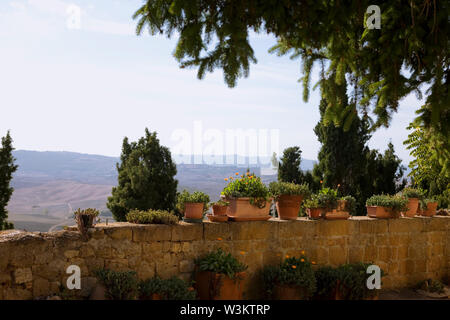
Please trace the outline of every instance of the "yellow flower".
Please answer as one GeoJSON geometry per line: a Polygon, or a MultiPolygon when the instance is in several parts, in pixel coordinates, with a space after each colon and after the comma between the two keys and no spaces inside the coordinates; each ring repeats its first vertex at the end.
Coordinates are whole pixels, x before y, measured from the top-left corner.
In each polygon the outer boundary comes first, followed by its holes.
{"type": "Polygon", "coordinates": [[[237,172],[234,174],[239,175],[239,173],[237,172]]]}
{"type": "Polygon", "coordinates": [[[289,255],[284,256],[287,258],[289,258],[289,255]]]}
{"type": "Polygon", "coordinates": [[[323,182],[321,179],[320,181],[321,185],[323,182]]]}
{"type": "Polygon", "coordinates": [[[340,184],[336,185],[339,187],[340,187],[340,184]]]}
{"type": "Polygon", "coordinates": [[[245,251],[241,251],[240,253],[241,255],[245,255],[246,252],[245,251]]]}
{"type": "Polygon", "coordinates": [[[226,181],[228,181],[228,178],[223,179],[226,181]]]}
{"type": "Polygon", "coordinates": [[[314,261],[310,262],[314,265],[316,265],[316,262],[314,261]]]}
{"type": "Polygon", "coordinates": [[[296,269],[296,266],[294,265],[291,266],[293,267],[291,268],[296,269]]]}
{"type": "Polygon", "coordinates": [[[305,255],[305,251],[303,249],[301,252],[302,255],[305,255]]]}
{"type": "Polygon", "coordinates": [[[219,241],[222,241],[222,238],[220,237],[216,239],[219,241]]]}
{"type": "Polygon", "coordinates": [[[301,261],[302,262],[306,261],[302,258],[301,261]]]}

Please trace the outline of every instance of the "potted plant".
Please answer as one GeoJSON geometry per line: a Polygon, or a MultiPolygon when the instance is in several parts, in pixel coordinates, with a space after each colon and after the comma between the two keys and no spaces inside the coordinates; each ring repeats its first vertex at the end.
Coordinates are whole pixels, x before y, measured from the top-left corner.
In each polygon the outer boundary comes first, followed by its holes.
{"type": "Polygon", "coordinates": [[[269,198],[269,192],[267,187],[263,183],[260,178],[247,171],[246,173],[240,176],[236,172],[236,178],[231,177],[224,180],[229,181],[228,185],[224,188],[221,194],[229,204],[227,215],[235,221],[247,221],[266,220],[270,219],[270,212],[271,202],[269,198]]]}
{"type": "Polygon", "coordinates": [[[414,217],[417,213],[419,205],[419,201],[421,200],[423,196],[423,192],[421,190],[412,188],[405,188],[398,194],[408,199],[407,208],[406,212],[402,212],[404,216],[409,217],[414,217]]]}
{"type": "Polygon", "coordinates": [[[219,200],[219,201],[211,203],[212,210],[212,214],[207,214],[207,216],[210,221],[219,222],[227,221],[228,219],[227,212],[229,204],[229,202],[223,200],[219,200]]]}
{"type": "Polygon", "coordinates": [[[91,300],[135,300],[138,293],[138,281],[136,272],[132,271],[115,271],[107,269],[100,269],[93,272],[100,282],[91,294],[91,300]]]}
{"type": "Polygon", "coordinates": [[[339,281],[338,272],[336,268],[329,266],[322,266],[315,270],[316,286],[316,290],[314,298],[318,300],[338,300],[340,297],[338,290],[339,288],[339,281]]]}
{"type": "MultiPolygon", "coordinates": [[[[364,263],[360,262],[358,263],[344,264],[336,268],[337,288],[335,299],[338,300],[374,300],[378,299],[378,293],[377,289],[369,289],[367,285],[367,280],[370,275],[367,272],[368,267],[373,263],[364,263]]],[[[381,269],[381,278],[386,274],[381,269]]]]}
{"type": "Polygon", "coordinates": [[[329,188],[322,188],[318,194],[314,194],[309,201],[305,201],[305,206],[307,209],[307,214],[311,219],[315,219],[324,218],[327,213],[332,211],[333,209],[337,208],[338,201],[337,194],[337,190],[329,188]]]}
{"type": "Polygon", "coordinates": [[[80,208],[74,212],[75,220],[76,220],[78,229],[82,235],[83,238],[86,238],[88,229],[93,227],[95,224],[95,220],[98,216],[100,212],[97,209],[89,208],[81,210],[80,208]]]}
{"type": "Polygon", "coordinates": [[[435,215],[438,204],[438,203],[435,199],[431,198],[432,199],[428,198],[427,199],[423,199],[420,204],[421,208],[421,215],[431,217],[435,215]]]}
{"type": "Polygon", "coordinates": [[[208,210],[208,203],[211,201],[208,195],[200,191],[196,191],[191,194],[187,190],[183,190],[183,192],[177,196],[177,205],[180,211],[184,213],[184,216],[183,220],[187,222],[202,222],[204,213],[208,210]]]}
{"type": "Polygon", "coordinates": [[[304,255],[302,255],[298,258],[294,257],[288,257],[277,266],[267,266],[263,269],[262,274],[263,282],[267,297],[277,300],[305,300],[310,298],[316,290],[316,281],[312,265],[304,255]]]}
{"type": "Polygon", "coordinates": [[[168,279],[162,279],[156,275],[155,277],[139,282],[139,296],[140,300],[196,300],[196,292],[194,288],[188,283],[179,278],[174,276],[168,279]]]}
{"type": "Polygon", "coordinates": [[[195,276],[195,286],[200,300],[238,300],[242,299],[242,285],[246,275],[245,271],[248,267],[239,261],[229,253],[225,253],[222,249],[219,249],[195,260],[196,269],[195,276]]]}
{"type": "Polygon", "coordinates": [[[316,194],[312,194],[311,199],[306,200],[304,203],[304,207],[306,208],[306,212],[309,218],[312,219],[318,219],[322,218],[325,212],[325,207],[320,203],[316,194]]]}
{"type": "Polygon", "coordinates": [[[296,220],[299,212],[302,200],[310,194],[309,189],[307,184],[303,184],[301,185],[292,183],[284,182],[278,181],[280,182],[271,182],[269,185],[269,192],[276,202],[276,208],[280,219],[285,220],[296,220]]]}
{"type": "Polygon", "coordinates": [[[381,194],[383,195],[374,195],[368,199],[367,199],[366,203],[367,213],[369,217],[378,218],[396,218],[400,217],[400,212],[407,210],[407,204],[408,200],[400,196],[393,196],[387,195],[381,194]]]}

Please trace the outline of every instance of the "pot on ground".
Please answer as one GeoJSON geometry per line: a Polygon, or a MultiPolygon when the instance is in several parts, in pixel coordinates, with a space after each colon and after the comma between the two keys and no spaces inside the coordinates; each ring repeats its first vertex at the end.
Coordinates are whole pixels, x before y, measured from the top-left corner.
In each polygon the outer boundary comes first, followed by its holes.
{"type": "Polygon", "coordinates": [[[196,273],[195,280],[195,286],[200,300],[242,300],[242,292],[243,282],[246,276],[245,272],[237,273],[233,279],[229,278],[227,275],[206,271],[200,271],[196,273]]]}
{"type": "Polygon", "coordinates": [[[307,292],[305,288],[285,285],[275,285],[273,289],[273,299],[276,300],[305,300],[307,296],[307,292]]]}
{"type": "Polygon", "coordinates": [[[407,217],[414,217],[417,213],[417,211],[419,207],[419,199],[417,198],[409,198],[408,201],[408,210],[405,212],[403,212],[403,215],[407,217]]]}
{"type": "Polygon", "coordinates": [[[400,215],[400,213],[392,210],[393,209],[389,207],[377,206],[366,206],[367,210],[367,214],[369,217],[376,218],[386,219],[393,218],[398,218],[400,215]]]}
{"type": "Polygon", "coordinates": [[[240,198],[232,198],[226,199],[229,203],[227,214],[230,218],[236,221],[252,221],[267,220],[271,218],[270,214],[271,201],[264,201],[253,200],[251,198],[245,197],[240,198]],[[255,203],[252,205],[252,200],[255,203]]]}
{"type": "Polygon", "coordinates": [[[423,209],[421,215],[424,216],[432,217],[433,216],[436,214],[436,211],[438,203],[436,202],[429,202],[428,204],[427,202],[427,207],[424,211],[423,209]]]}
{"type": "Polygon", "coordinates": [[[298,216],[298,211],[299,213],[301,203],[304,197],[300,195],[282,195],[278,197],[276,203],[276,207],[279,217],[279,219],[284,220],[296,220],[298,216]]]}
{"type": "Polygon", "coordinates": [[[203,215],[204,203],[185,203],[185,212],[184,214],[186,219],[202,219],[203,217],[203,215]]]}

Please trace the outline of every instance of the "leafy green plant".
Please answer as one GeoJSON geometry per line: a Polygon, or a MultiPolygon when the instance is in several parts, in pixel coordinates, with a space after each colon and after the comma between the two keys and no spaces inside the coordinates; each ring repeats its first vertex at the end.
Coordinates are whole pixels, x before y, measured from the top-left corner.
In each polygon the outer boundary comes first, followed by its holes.
{"type": "Polygon", "coordinates": [[[420,206],[421,210],[427,210],[428,204],[431,203],[437,202],[438,201],[434,198],[436,197],[431,197],[433,198],[425,198],[420,200],[420,206]]]}
{"type": "Polygon", "coordinates": [[[328,209],[333,209],[337,207],[337,201],[338,199],[337,194],[337,190],[329,188],[322,188],[319,192],[317,196],[317,199],[320,205],[328,209]]]}
{"type": "Polygon", "coordinates": [[[310,199],[305,200],[302,205],[305,208],[312,208],[310,209],[317,208],[323,208],[324,206],[323,204],[319,202],[318,196],[317,194],[313,194],[310,199]]]}
{"type": "Polygon", "coordinates": [[[219,201],[213,202],[209,205],[214,206],[212,205],[219,206],[229,206],[229,202],[227,201],[221,200],[217,200],[219,201]]]}
{"type": "MultiPolygon", "coordinates": [[[[344,264],[336,268],[337,277],[339,281],[339,290],[342,296],[346,300],[358,300],[368,298],[373,296],[377,293],[376,289],[370,290],[367,286],[367,280],[370,275],[371,274],[367,274],[367,268],[373,263],[361,263],[344,264]]],[[[383,270],[381,270],[381,276],[384,276],[385,274],[383,270]]]]}
{"type": "Polygon", "coordinates": [[[159,294],[162,300],[196,300],[196,292],[190,284],[175,276],[169,279],[162,279],[156,275],[155,277],[139,282],[139,293],[140,299],[146,300],[150,298],[154,294],[159,294]]]}
{"type": "Polygon", "coordinates": [[[317,290],[316,291],[316,295],[320,297],[327,298],[332,298],[331,295],[337,287],[339,276],[337,269],[329,266],[323,266],[318,268],[315,272],[317,290]]]}
{"type": "Polygon", "coordinates": [[[152,210],[144,211],[135,209],[130,211],[126,216],[126,220],[131,223],[144,224],[166,224],[170,225],[173,224],[177,224],[179,220],[177,216],[170,212],[163,210],[152,210]]]}
{"type": "Polygon", "coordinates": [[[381,206],[390,208],[395,212],[405,211],[407,210],[407,206],[408,200],[400,196],[380,195],[373,195],[373,196],[368,199],[367,198],[366,205],[369,206],[381,206]]]}
{"type": "Polygon", "coordinates": [[[356,213],[356,199],[352,196],[345,196],[340,199],[345,201],[345,205],[344,210],[350,213],[350,215],[355,215],[356,213]]]}
{"type": "Polygon", "coordinates": [[[221,194],[228,198],[235,198],[246,197],[250,198],[250,203],[261,208],[265,206],[269,196],[269,191],[265,184],[262,182],[260,177],[255,176],[255,174],[248,171],[244,174],[240,176],[237,172],[236,178],[230,177],[225,179],[225,181],[229,181],[228,185],[224,188],[221,194]]]}
{"type": "Polygon", "coordinates": [[[182,192],[177,195],[177,207],[180,212],[184,212],[185,210],[185,203],[203,203],[204,205],[204,212],[208,211],[209,206],[208,205],[210,201],[210,196],[200,191],[195,191],[192,193],[188,192],[187,190],[183,190],[182,192]]]}
{"type": "Polygon", "coordinates": [[[217,250],[209,253],[202,257],[196,259],[195,263],[199,270],[200,271],[207,271],[226,275],[230,278],[233,279],[237,274],[246,270],[247,266],[239,261],[229,253],[225,253],[221,248],[217,250]]]}
{"type": "Polygon", "coordinates": [[[136,272],[132,271],[116,271],[105,269],[95,271],[95,275],[104,286],[105,286],[106,290],[106,298],[114,300],[131,300],[135,299],[138,293],[138,281],[136,276],[136,272]]]}
{"type": "Polygon", "coordinates": [[[399,191],[399,195],[403,196],[409,199],[410,198],[416,198],[420,199],[423,198],[424,194],[424,191],[420,189],[418,189],[407,187],[408,188],[404,188],[400,193],[399,191]]]}
{"type": "Polygon", "coordinates": [[[287,257],[277,266],[266,266],[262,272],[262,277],[267,296],[271,296],[275,285],[294,287],[305,290],[305,298],[310,298],[316,289],[316,280],[312,266],[312,263],[308,260],[306,256],[302,255],[298,258],[294,257],[287,257]]]}
{"type": "Polygon", "coordinates": [[[75,217],[77,215],[90,215],[96,217],[100,214],[99,210],[92,208],[82,209],[78,208],[74,213],[75,217]]]}
{"type": "Polygon", "coordinates": [[[310,192],[309,188],[307,184],[297,184],[288,182],[276,181],[269,183],[269,192],[272,197],[277,198],[282,195],[300,195],[306,198],[306,197],[310,196],[310,192]]]}

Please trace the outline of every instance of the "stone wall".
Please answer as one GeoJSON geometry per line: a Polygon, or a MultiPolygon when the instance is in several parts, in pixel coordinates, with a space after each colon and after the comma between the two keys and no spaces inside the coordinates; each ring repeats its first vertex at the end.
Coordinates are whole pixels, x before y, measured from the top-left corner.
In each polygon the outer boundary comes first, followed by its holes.
{"type": "Polygon", "coordinates": [[[62,231],[47,233],[30,233],[14,231],[0,233],[0,299],[32,299],[58,293],[68,276],[65,271],[69,265],[79,265],[82,273],[82,289],[76,293],[86,298],[97,281],[92,273],[99,268],[109,268],[115,270],[135,270],[142,280],[156,274],[164,278],[177,275],[187,280],[191,277],[194,266],[193,259],[218,247],[230,252],[249,266],[244,298],[260,298],[261,290],[257,272],[265,265],[278,263],[285,255],[296,256],[304,249],[308,257],[319,265],[337,265],[350,262],[373,262],[389,273],[383,280],[383,289],[409,286],[427,278],[439,279],[449,275],[450,259],[450,217],[422,217],[379,220],[358,216],[349,220],[339,221],[313,221],[301,218],[296,221],[241,222],[192,224],[182,223],[174,226],[158,225],[136,225],[125,223],[102,225],[90,230],[89,240],[84,242],[77,231],[62,231]]]}

